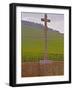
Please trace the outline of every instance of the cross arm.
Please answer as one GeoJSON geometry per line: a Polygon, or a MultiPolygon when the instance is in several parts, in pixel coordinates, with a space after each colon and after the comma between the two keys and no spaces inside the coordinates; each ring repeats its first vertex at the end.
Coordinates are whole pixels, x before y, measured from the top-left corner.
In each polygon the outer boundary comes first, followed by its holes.
{"type": "Polygon", "coordinates": [[[45,21],[44,18],[41,18],[41,21],[45,21]]]}
{"type": "Polygon", "coordinates": [[[45,20],[44,18],[41,18],[41,21],[50,22],[50,20],[48,19],[45,20]]]}

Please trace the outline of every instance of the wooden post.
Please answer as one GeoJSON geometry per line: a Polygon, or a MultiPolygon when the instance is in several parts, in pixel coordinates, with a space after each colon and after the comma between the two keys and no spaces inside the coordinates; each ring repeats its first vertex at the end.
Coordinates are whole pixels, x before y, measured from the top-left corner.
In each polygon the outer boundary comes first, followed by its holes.
{"type": "Polygon", "coordinates": [[[44,56],[44,60],[48,60],[48,43],[47,38],[48,40],[47,33],[48,29],[47,26],[47,22],[51,22],[49,21],[51,20],[47,19],[47,15],[46,13],[44,18],[41,18],[41,21],[44,21],[45,26],[44,24],[45,29],[44,29],[45,41],[45,47],[44,56]]]}

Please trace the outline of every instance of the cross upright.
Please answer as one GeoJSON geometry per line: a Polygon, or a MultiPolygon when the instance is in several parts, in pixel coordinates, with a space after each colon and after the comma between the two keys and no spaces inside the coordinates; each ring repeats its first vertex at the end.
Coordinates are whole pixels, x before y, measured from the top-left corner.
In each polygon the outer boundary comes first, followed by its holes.
{"type": "Polygon", "coordinates": [[[44,35],[45,39],[44,37],[45,41],[45,45],[44,56],[44,60],[48,60],[48,47],[47,43],[48,45],[47,37],[48,39],[47,34],[48,29],[47,26],[47,22],[51,22],[49,21],[51,20],[47,19],[47,15],[46,13],[44,18],[41,18],[41,21],[44,21],[45,26],[44,27],[44,35]]]}

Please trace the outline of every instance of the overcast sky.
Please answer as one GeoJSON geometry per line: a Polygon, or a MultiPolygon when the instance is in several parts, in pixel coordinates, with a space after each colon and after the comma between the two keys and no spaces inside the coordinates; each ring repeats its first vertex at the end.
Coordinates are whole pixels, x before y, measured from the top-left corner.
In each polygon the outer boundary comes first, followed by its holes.
{"type": "MultiPolygon", "coordinates": [[[[55,14],[47,13],[47,18],[51,20],[51,22],[47,23],[48,27],[58,31],[61,33],[64,33],[64,15],[62,14],[55,14]]],[[[40,18],[44,18],[44,13],[28,13],[22,12],[21,19],[25,21],[28,21],[42,24],[44,25],[44,22],[40,20],[42,19],[40,18]]]]}

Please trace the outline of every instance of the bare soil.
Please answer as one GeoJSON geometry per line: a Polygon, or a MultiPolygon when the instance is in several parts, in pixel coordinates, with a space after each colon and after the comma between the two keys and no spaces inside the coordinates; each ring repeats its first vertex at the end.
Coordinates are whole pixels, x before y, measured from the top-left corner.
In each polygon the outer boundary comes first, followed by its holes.
{"type": "Polygon", "coordinates": [[[64,75],[64,61],[52,61],[51,63],[47,63],[43,64],[45,63],[42,64],[38,62],[26,62],[22,63],[21,68],[22,68],[21,71],[21,76],[24,77],[28,77],[41,76],[55,76],[64,75]]]}

